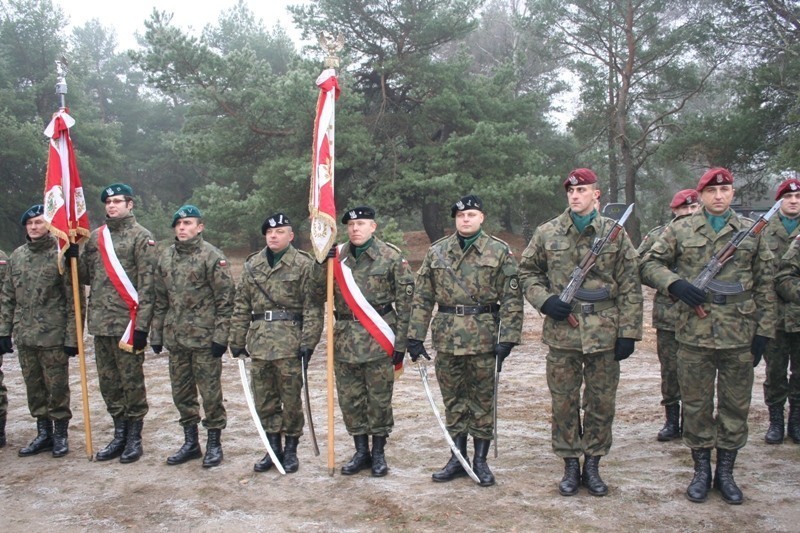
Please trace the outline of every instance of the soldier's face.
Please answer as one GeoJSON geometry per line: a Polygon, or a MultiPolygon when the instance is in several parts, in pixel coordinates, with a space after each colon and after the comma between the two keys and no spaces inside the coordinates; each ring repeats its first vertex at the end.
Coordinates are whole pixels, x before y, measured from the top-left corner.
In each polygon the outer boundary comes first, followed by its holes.
{"type": "Polygon", "coordinates": [[[719,216],[725,213],[729,207],[734,195],[734,190],[733,185],[725,184],[723,185],[714,185],[705,187],[700,194],[702,202],[705,208],[710,214],[719,216]]]}
{"type": "Polygon", "coordinates": [[[275,253],[284,250],[294,238],[294,234],[292,228],[289,226],[282,226],[284,227],[268,228],[266,234],[266,243],[270,250],[275,253]]]}
{"type": "Polygon", "coordinates": [[[475,209],[469,209],[462,211],[457,211],[455,215],[456,231],[463,236],[469,237],[475,234],[479,231],[484,220],[484,213],[475,209]]]}
{"type": "Polygon", "coordinates": [[[47,234],[48,230],[43,216],[39,216],[28,219],[26,222],[26,230],[28,237],[32,240],[36,240],[41,238],[47,234]]]}
{"type": "Polygon", "coordinates": [[[800,215],[800,191],[795,192],[789,192],[780,197],[783,199],[780,209],[783,215],[793,218],[800,215]]]}
{"type": "Polygon", "coordinates": [[[673,212],[676,217],[685,215],[693,213],[698,210],[700,203],[694,203],[687,205],[682,205],[678,207],[673,209],[673,212]]]}
{"type": "Polygon", "coordinates": [[[369,219],[356,219],[347,221],[347,229],[348,237],[351,243],[356,246],[360,246],[366,243],[373,235],[377,227],[376,221],[369,219]]]}
{"type": "Polygon", "coordinates": [[[133,205],[133,201],[126,201],[125,197],[121,195],[117,195],[108,197],[105,202],[105,207],[107,218],[122,218],[130,215],[133,205]]]}
{"type": "Polygon", "coordinates": [[[570,210],[579,215],[584,216],[590,214],[595,208],[596,204],[595,202],[599,200],[600,190],[596,189],[593,185],[576,185],[567,187],[567,197],[570,210]]]}
{"type": "Polygon", "coordinates": [[[189,218],[183,218],[178,220],[174,228],[176,238],[180,241],[186,241],[195,237],[204,230],[204,224],[197,218],[191,217],[189,218]]]}

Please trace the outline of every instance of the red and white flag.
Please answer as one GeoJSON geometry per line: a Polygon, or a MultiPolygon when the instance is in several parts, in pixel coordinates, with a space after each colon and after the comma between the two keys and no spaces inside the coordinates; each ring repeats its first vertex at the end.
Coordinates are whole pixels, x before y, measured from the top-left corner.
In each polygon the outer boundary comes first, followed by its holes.
{"type": "Polygon", "coordinates": [[[81,182],[69,130],[76,122],[64,109],[54,114],[44,133],[50,140],[44,199],[44,218],[48,225],[49,231],[59,239],[59,259],[71,242],[79,243],[90,236],[88,216],[81,182]]]}
{"type": "Polygon", "coordinates": [[[336,222],[336,212],[334,198],[334,162],[335,102],[340,92],[335,70],[331,68],[323,71],[316,81],[320,90],[315,121],[312,154],[312,169],[309,210],[311,221],[311,240],[314,253],[318,262],[323,262],[331,246],[335,243],[337,231],[336,222]]]}

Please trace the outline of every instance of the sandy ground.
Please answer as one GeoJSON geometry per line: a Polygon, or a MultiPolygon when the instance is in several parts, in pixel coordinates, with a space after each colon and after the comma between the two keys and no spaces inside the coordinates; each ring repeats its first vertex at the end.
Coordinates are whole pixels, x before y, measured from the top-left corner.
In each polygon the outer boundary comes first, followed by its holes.
{"type": "MultiPolygon", "coordinates": [[[[623,363],[612,452],[601,463],[601,473],[611,489],[605,498],[590,497],[584,488],[576,497],[564,498],[556,492],[564,464],[550,452],[550,401],[544,373],[545,348],[540,342],[541,318],[526,304],[525,340],[506,362],[500,384],[499,458],[489,458],[498,485],[482,489],[466,477],[447,484],[432,484],[429,475],[443,465],[450,454],[425,398],[419,376],[412,366],[396,384],[394,403],[396,425],[386,449],[391,472],[384,478],[371,478],[367,472],[350,477],[340,475],[337,468],[352,455],[352,441],[345,432],[337,404],[335,422],[336,475],[330,477],[327,465],[327,444],[324,342],[318,347],[310,368],[312,403],[321,455],[314,458],[307,434],[300,442],[300,472],[283,477],[274,470],[256,475],[251,466],[265,454],[246,408],[236,363],[226,357],[223,374],[229,428],[223,432],[224,464],[205,471],[197,460],[180,466],[167,466],[164,461],[183,441],[171,398],[166,355],[148,355],[145,366],[150,407],[143,433],[145,454],[139,462],[128,465],[87,461],[85,451],[78,362],[73,359],[71,371],[73,418],[70,430],[70,454],[59,460],[47,453],[21,459],[16,452],[34,437],[35,425],[28,412],[17,357],[6,355],[3,366],[9,391],[8,445],[0,451],[0,531],[66,530],[212,531],[297,530],[365,531],[374,530],[635,531],[648,530],[799,531],[800,523],[800,446],[790,443],[771,447],[762,442],[768,419],[762,391],[764,364],[757,368],[750,420],[750,443],[740,452],[735,475],[746,497],[743,506],[728,506],[714,490],[705,504],[691,504],[683,495],[692,473],[690,453],[680,442],[658,443],[655,436],[662,423],[658,365],[651,328],[633,356],[623,363]]],[[[99,393],[90,338],[87,342],[91,414],[95,451],[105,445],[111,434],[111,423],[99,393]]],[[[441,401],[434,377],[432,384],[436,398],[441,401]]]]}

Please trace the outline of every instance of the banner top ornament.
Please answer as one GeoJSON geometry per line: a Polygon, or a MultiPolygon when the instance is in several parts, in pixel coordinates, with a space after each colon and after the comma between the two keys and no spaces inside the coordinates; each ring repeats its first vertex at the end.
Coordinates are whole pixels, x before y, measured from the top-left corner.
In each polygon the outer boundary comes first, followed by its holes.
{"type": "Polygon", "coordinates": [[[335,37],[330,33],[322,30],[318,35],[318,41],[321,48],[326,55],[324,62],[325,68],[338,68],[339,64],[339,58],[337,54],[343,49],[345,41],[344,35],[340,33],[335,37]]]}

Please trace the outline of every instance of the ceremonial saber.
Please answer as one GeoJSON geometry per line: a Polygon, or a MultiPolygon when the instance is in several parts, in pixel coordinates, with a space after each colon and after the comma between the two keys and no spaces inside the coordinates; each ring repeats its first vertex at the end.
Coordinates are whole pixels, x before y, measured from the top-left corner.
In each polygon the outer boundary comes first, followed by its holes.
{"type": "Polygon", "coordinates": [[[257,413],[250,388],[247,372],[243,356],[237,357],[242,384],[247,405],[259,435],[269,455],[277,469],[280,473],[285,475],[286,473],[281,463],[278,459],[268,440],[265,432],[262,426],[260,418],[257,413]]]}
{"type": "MultiPolygon", "coordinates": [[[[493,389],[493,433],[494,441],[493,445],[494,449],[494,458],[498,458],[498,448],[497,444],[498,438],[497,412],[498,408],[498,396],[500,372],[499,358],[495,355],[494,391],[493,389]]],[[[497,345],[500,341],[500,332],[502,321],[498,322],[497,345]]]]}
{"type": "Polygon", "coordinates": [[[437,421],[452,452],[473,481],[480,484],[480,480],[474,472],[469,464],[461,454],[460,451],[449,434],[434,400],[429,386],[426,365],[420,362],[416,364],[424,386],[426,394],[437,421]]]}
{"type": "Polygon", "coordinates": [[[316,438],[314,426],[311,412],[310,401],[310,396],[308,388],[307,365],[306,359],[304,357],[301,361],[304,396],[304,405],[306,417],[307,418],[311,442],[313,447],[314,455],[319,456],[320,454],[316,438]]]}

